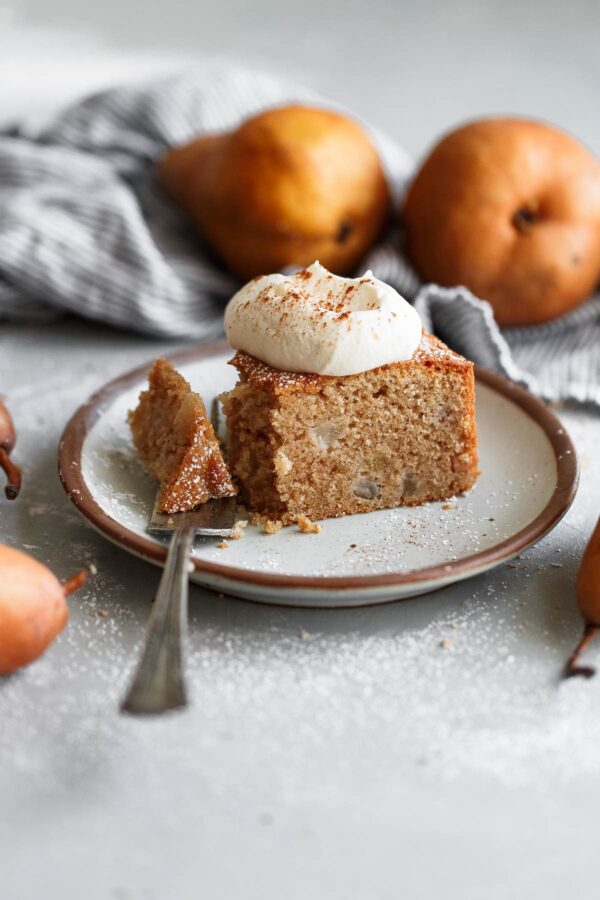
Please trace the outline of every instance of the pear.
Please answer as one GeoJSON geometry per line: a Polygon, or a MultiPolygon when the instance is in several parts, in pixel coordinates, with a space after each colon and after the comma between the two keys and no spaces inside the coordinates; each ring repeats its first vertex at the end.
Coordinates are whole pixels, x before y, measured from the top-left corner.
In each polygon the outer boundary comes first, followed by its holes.
{"type": "Polygon", "coordinates": [[[568,677],[579,675],[589,678],[595,674],[595,669],[590,666],[583,666],[578,664],[579,657],[600,631],[600,519],[599,519],[586,547],[581,562],[576,582],[576,594],[578,607],[584,622],[584,629],[582,638],[567,663],[564,675],[568,677]]]}
{"type": "Polygon", "coordinates": [[[67,596],[85,583],[89,575],[95,573],[95,568],[83,569],[65,582],[60,582],[49,569],[27,554],[12,547],[0,544],[0,676],[8,674],[30,663],[44,653],[47,648],[66,625],[68,618],[67,596]]]}
{"type": "Polygon", "coordinates": [[[380,235],[390,211],[390,194],[377,151],[362,128],[350,118],[328,110],[304,106],[289,106],[267,110],[249,119],[230,133],[202,136],[184,146],[171,149],[159,162],[159,177],[167,191],[193,219],[208,247],[234,273],[243,279],[279,271],[288,266],[306,267],[317,259],[329,270],[340,275],[351,274],[380,235]]]}
{"type": "Polygon", "coordinates": [[[5,487],[5,493],[7,498],[13,500],[17,497],[21,487],[21,473],[19,468],[12,460],[10,456],[16,441],[16,433],[12,418],[8,410],[0,399],[0,468],[4,470],[7,480],[5,487]]]}
{"type": "Polygon", "coordinates": [[[513,326],[539,324],[567,313],[588,298],[600,280],[600,162],[573,137],[541,121],[511,118],[493,118],[474,121],[453,131],[435,146],[417,173],[405,202],[406,247],[409,257],[424,280],[446,286],[465,285],[479,297],[490,302],[500,325],[513,326]]]}

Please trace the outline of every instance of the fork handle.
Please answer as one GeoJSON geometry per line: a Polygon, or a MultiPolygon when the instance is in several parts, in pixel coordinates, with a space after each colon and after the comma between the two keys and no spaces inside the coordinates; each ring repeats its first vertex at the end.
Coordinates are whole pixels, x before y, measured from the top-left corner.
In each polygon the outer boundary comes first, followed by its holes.
{"type": "Polygon", "coordinates": [[[186,706],[187,701],[183,670],[183,646],[187,635],[188,567],[195,529],[183,527],[175,530],[172,536],[165,565],[153,607],[148,622],[142,654],[128,692],[121,705],[121,711],[134,714],[155,714],[186,706]]]}

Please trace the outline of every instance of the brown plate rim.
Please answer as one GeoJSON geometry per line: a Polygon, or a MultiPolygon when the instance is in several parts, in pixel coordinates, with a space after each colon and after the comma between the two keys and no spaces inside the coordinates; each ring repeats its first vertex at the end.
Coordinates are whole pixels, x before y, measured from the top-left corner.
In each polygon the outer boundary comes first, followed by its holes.
{"type": "MultiPolygon", "coordinates": [[[[565,514],[575,497],[579,478],[579,469],[575,448],[564,426],[546,405],[523,388],[498,374],[477,365],[475,369],[476,379],[511,400],[542,428],[554,451],[557,469],[556,486],[546,506],[527,526],[493,547],[450,562],[415,570],[377,575],[331,576],[297,576],[258,572],[211,562],[194,560],[195,570],[234,581],[272,588],[280,587],[340,591],[415,584],[426,582],[457,580],[492,567],[515,556],[549,532],[565,514]]],[[[87,520],[106,537],[117,544],[152,562],[163,564],[166,557],[166,547],[131,531],[106,513],[94,499],[83,477],[81,467],[83,446],[88,433],[115,397],[131,385],[144,380],[153,359],[110,381],[93,394],[72,416],[64,430],[59,444],[58,469],[60,480],[68,497],[87,520]]],[[[231,349],[224,340],[170,354],[168,358],[175,364],[221,355],[231,349]]]]}

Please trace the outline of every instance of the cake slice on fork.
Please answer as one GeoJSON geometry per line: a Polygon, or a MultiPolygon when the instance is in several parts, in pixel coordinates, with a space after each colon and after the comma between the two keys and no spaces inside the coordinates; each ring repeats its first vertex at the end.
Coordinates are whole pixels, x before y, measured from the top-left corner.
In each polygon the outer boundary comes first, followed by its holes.
{"type": "Polygon", "coordinates": [[[140,395],[139,404],[128,416],[136,450],[145,466],[160,483],[157,505],[157,512],[171,514],[190,510],[211,499],[233,496],[237,493],[223,457],[221,448],[201,398],[166,359],[157,359],[149,371],[149,388],[140,395]]]}

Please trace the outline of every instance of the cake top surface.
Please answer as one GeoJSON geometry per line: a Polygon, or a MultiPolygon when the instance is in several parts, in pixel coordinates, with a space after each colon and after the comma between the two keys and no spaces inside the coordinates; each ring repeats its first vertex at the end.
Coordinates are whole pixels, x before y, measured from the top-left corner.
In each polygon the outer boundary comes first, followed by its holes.
{"type": "MultiPolygon", "coordinates": [[[[304,373],[285,371],[270,366],[245,351],[237,351],[231,362],[238,370],[245,381],[253,383],[276,394],[302,393],[317,393],[322,387],[324,380],[333,380],[337,377],[349,377],[347,376],[325,376],[315,373],[304,373]]],[[[462,370],[472,367],[472,363],[446,346],[441,340],[424,331],[418,347],[410,359],[389,364],[383,368],[404,367],[417,364],[432,368],[462,370]]],[[[361,378],[361,372],[351,377],[361,378]]]]}
{"type": "Polygon", "coordinates": [[[281,371],[319,374],[329,376],[348,376],[412,357],[420,342],[422,327],[418,313],[398,292],[368,272],[360,278],[344,278],[331,273],[317,263],[293,275],[272,274],[255,278],[234,295],[225,311],[225,328],[232,346],[281,371]]]}

